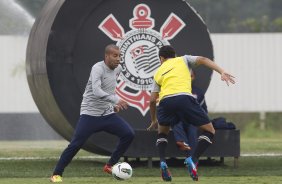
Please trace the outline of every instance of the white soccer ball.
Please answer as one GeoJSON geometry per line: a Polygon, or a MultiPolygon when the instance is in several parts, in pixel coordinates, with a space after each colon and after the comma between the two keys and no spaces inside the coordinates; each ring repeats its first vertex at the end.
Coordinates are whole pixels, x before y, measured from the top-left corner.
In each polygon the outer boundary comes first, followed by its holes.
{"type": "Polygon", "coordinates": [[[125,180],[131,178],[133,171],[131,166],[126,162],[123,162],[115,164],[112,168],[112,174],[115,179],[120,180],[125,180]]]}

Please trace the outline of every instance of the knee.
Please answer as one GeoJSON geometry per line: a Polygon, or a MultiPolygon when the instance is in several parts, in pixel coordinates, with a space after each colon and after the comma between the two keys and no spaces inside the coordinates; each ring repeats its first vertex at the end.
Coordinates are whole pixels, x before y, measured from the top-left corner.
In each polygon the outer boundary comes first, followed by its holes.
{"type": "Polygon", "coordinates": [[[72,140],[68,146],[71,150],[72,149],[78,150],[82,147],[85,142],[86,141],[77,140],[79,139],[75,139],[73,140],[72,140]]]}
{"type": "Polygon", "coordinates": [[[211,134],[215,135],[215,131],[214,127],[211,127],[209,131],[211,134]]]}
{"type": "Polygon", "coordinates": [[[212,124],[213,123],[210,123],[203,125],[199,127],[201,130],[208,132],[214,135],[215,134],[215,130],[212,124]]]}
{"type": "Polygon", "coordinates": [[[132,139],[135,137],[135,131],[131,131],[130,136],[132,139]]]}
{"type": "Polygon", "coordinates": [[[135,136],[135,131],[133,130],[129,131],[128,131],[125,136],[126,138],[127,136],[127,139],[133,140],[135,136]]]}

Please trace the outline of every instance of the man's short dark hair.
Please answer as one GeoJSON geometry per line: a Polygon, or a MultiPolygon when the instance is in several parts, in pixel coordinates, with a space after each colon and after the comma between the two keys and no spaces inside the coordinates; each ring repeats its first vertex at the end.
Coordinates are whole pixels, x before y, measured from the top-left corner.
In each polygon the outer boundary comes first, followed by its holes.
{"type": "Polygon", "coordinates": [[[175,51],[173,47],[169,45],[167,45],[162,47],[161,47],[159,51],[159,57],[161,57],[161,56],[165,58],[165,59],[170,58],[175,58],[176,56],[176,55],[175,51]]]}

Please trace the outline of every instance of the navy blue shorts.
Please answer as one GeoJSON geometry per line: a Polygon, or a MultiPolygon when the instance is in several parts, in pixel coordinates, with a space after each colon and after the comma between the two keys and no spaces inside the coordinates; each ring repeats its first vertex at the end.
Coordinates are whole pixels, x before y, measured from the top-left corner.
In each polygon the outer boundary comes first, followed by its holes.
{"type": "Polygon", "coordinates": [[[210,122],[209,118],[207,114],[202,108],[195,98],[191,96],[187,95],[177,95],[179,96],[168,97],[161,100],[157,109],[157,116],[159,124],[165,126],[171,126],[171,127],[176,124],[180,121],[187,124],[192,124],[197,127],[203,125],[210,123],[210,122]]]}

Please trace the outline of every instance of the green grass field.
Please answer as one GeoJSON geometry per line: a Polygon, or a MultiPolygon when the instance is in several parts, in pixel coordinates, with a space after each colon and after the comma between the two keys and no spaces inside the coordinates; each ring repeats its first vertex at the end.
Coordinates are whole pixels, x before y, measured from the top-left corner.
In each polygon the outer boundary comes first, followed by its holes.
{"type": "MultiPolygon", "coordinates": [[[[217,184],[235,183],[254,184],[264,184],[273,183],[277,184],[282,183],[282,135],[273,131],[264,131],[256,130],[249,128],[241,134],[241,155],[238,168],[233,168],[233,158],[225,158],[224,164],[200,165],[199,167],[200,183],[217,184]]],[[[68,141],[0,141],[0,184],[12,184],[17,183],[26,184],[49,183],[49,178],[61,152],[67,145],[68,141]]],[[[141,162],[136,162],[135,158],[129,160],[133,168],[133,176],[130,180],[124,181],[118,181],[109,175],[102,172],[102,168],[108,157],[101,156],[81,150],[76,156],[73,161],[66,169],[64,175],[64,183],[83,183],[87,184],[110,183],[129,183],[140,184],[163,183],[160,177],[157,158],[155,158],[153,168],[148,168],[146,158],[141,158],[141,162]]],[[[180,164],[173,164],[177,166],[170,167],[173,177],[172,183],[177,183],[181,184],[194,182],[188,176],[184,167],[180,164]]],[[[178,159],[173,161],[182,163],[182,159],[178,159]]],[[[218,160],[217,157],[212,159],[218,160]]]]}
{"type": "MultiPolygon", "coordinates": [[[[282,183],[282,157],[241,157],[239,168],[233,168],[232,159],[226,159],[225,165],[217,166],[203,166],[199,168],[200,182],[203,183],[208,183],[212,184],[221,183],[243,183],[247,184],[254,183],[282,183]]],[[[3,184],[21,183],[23,184],[27,183],[31,184],[36,183],[49,183],[48,179],[56,162],[56,159],[47,159],[43,160],[0,160],[0,167],[1,172],[0,179],[0,183],[3,184]]],[[[65,169],[64,179],[64,183],[118,183],[122,181],[117,181],[110,176],[102,172],[102,167],[104,163],[105,159],[81,159],[77,158],[65,169]]],[[[144,165],[138,166],[133,164],[134,171],[133,176],[130,180],[121,182],[123,183],[163,183],[160,178],[158,167],[148,168],[144,165]]],[[[184,167],[171,167],[170,169],[173,175],[173,181],[170,183],[182,183],[193,182],[188,176],[184,167]]]]}
{"type": "MultiPolygon", "coordinates": [[[[215,184],[218,183],[240,183],[249,184],[254,183],[258,184],[275,183],[282,183],[282,169],[281,165],[282,161],[282,157],[244,157],[240,159],[240,166],[236,169],[233,168],[231,159],[227,159],[225,165],[221,166],[203,166],[199,168],[200,182],[203,183],[215,184]]],[[[82,159],[75,159],[67,168],[64,175],[64,183],[121,183],[119,182],[126,183],[163,183],[159,175],[159,171],[157,167],[149,168],[142,166],[133,166],[134,170],[133,177],[127,181],[117,181],[110,176],[102,172],[103,160],[98,161],[91,159],[86,160],[82,159]]],[[[26,160],[0,161],[0,168],[1,172],[0,179],[0,184],[9,184],[20,183],[22,184],[49,183],[48,179],[57,160],[47,159],[45,160],[26,160]]],[[[192,180],[188,177],[184,168],[182,167],[170,167],[173,177],[173,181],[170,183],[183,183],[192,182],[192,180]]]]}
{"type": "MultiPolygon", "coordinates": [[[[214,164],[209,166],[205,165],[199,166],[200,183],[218,184],[235,183],[253,184],[282,183],[282,142],[279,136],[272,136],[266,139],[245,137],[241,137],[241,151],[242,157],[239,158],[239,168],[233,168],[233,158],[226,158],[223,165],[214,164]],[[263,156],[264,154],[269,155],[276,154],[276,156],[263,156]],[[262,155],[260,156],[244,156],[245,155],[262,155]]],[[[0,184],[12,184],[17,183],[26,184],[49,183],[49,178],[55,165],[59,155],[68,143],[65,141],[12,141],[3,142],[0,142],[0,184]]],[[[83,183],[87,184],[110,183],[129,183],[140,184],[163,183],[160,177],[159,169],[156,160],[153,168],[147,168],[146,158],[142,158],[140,162],[136,162],[135,159],[129,159],[134,171],[133,176],[129,181],[117,181],[110,176],[102,172],[102,167],[108,158],[100,156],[81,150],[70,165],[66,168],[64,176],[64,183],[83,183]]],[[[173,177],[172,183],[189,183],[193,182],[188,176],[184,167],[180,166],[170,167],[173,177]]],[[[180,159],[178,162],[182,162],[180,159]]]]}

